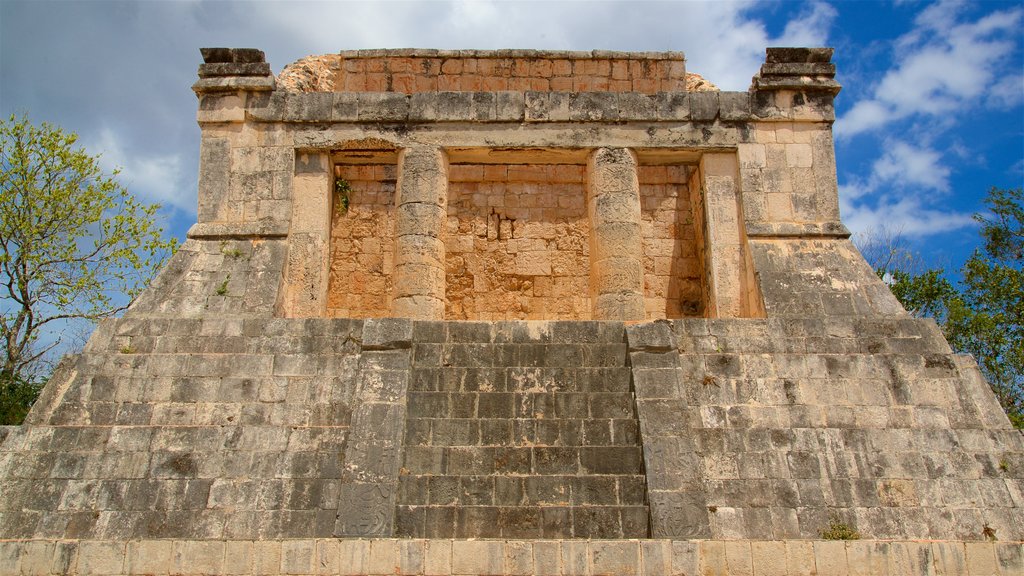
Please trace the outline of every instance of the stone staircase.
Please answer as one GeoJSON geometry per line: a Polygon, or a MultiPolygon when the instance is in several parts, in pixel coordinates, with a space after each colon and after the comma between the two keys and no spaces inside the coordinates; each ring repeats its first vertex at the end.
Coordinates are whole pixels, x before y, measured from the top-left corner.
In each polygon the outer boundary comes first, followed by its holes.
{"type": "Polygon", "coordinates": [[[649,536],[643,464],[622,325],[615,323],[578,322],[534,323],[437,323],[425,323],[415,339],[413,376],[409,387],[404,457],[397,508],[396,534],[404,537],[455,538],[641,538],[649,536]]]}

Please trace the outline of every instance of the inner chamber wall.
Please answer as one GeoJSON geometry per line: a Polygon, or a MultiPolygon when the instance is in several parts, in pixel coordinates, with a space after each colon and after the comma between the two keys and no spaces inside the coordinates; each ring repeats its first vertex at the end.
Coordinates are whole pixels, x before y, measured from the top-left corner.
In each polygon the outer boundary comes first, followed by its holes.
{"type": "MultiPolygon", "coordinates": [[[[534,163],[514,158],[506,163],[453,162],[449,167],[447,218],[441,235],[445,248],[445,320],[592,320],[590,274],[590,223],[586,212],[587,172],[585,163],[534,163]]],[[[394,277],[395,188],[398,174],[397,155],[379,154],[369,157],[334,155],[334,182],[344,181],[350,190],[346,206],[335,188],[332,195],[327,316],[361,318],[390,316],[394,277]]],[[[638,169],[643,257],[645,319],[696,317],[704,314],[702,238],[699,184],[693,177],[696,170],[688,164],[641,164],[638,169]]]]}

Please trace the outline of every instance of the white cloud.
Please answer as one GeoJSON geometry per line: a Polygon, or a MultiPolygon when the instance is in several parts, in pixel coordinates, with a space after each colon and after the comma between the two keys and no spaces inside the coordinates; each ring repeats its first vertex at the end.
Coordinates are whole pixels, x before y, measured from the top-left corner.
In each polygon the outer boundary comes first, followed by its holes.
{"type": "MultiPolygon", "coordinates": [[[[764,59],[764,48],[776,45],[809,46],[824,44],[837,11],[823,2],[812,2],[775,37],[771,36],[762,21],[749,15],[758,2],[543,2],[462,1],[417,3],[379,2],[316,4],[317,18],[310,18],[309,4],[260,2],[247,5],[247,17],[254,29],[272,31],[259,41],[271,57],[279,53],[293,60],[308,54],[336,52],[343,49],[408,47],[484,49],[515,48],[588,50],[595,49],[647,51],[685,50],[689,68],[727,90],[746,90],[764,59]],[[296,45],[305,47],[302,54],[293,53],[296,45]]],[[[288,62],[271,61],[278,71],[288,62]]]]}
{"type": "Polygon", "coordinates": [[[149,203],[159,203],[166,208],[172,208],[193,215],[196,211],[195,186],[184,184],[183,163],[179,154],[158,155],[146,154],[140,151],[129,149],[123,145],[120,136],[111,129],[104,127],[96,140],[87,144],[86,148],[91,153],[100,155],[100,165],[107,174],[119,169],[118,181],[140,200],[149,203]]]}
{"type": "Polygon", "coordinates": [[[944,234],[948,232],[975,225],[972,215],[955,212],[938,210],[924,205],[918,197],[907,197],[892,201],[883,200],[873,206],[866,203],[853,204],[841,193],[840,206],[843,221],[853,234],[866,234],[882,225],[889,229],[898,231],[903,236],[917,238],[944,234]]]}
{"type": "Polygon", "coordinates": [[[929,148],[916,148],[904,142],[896,141],[886,144],[886,153],[873,164],[873,175],[878,183],[893,183],[903,187],[912,186],[945,192],[949,190],[950,168],[943,163],[941,154],[929,148]]]}
{"type": "Polygon", "coordinates": [[[995,83],[988,92],[987,104],[990,106],[1004,108],[1010,108],[1024,103],[1024,74],[1014,74],[1005,76],[995,83]]]}
{"type": "Polygon", "coordinates": [[[853,233],[863,233],[883,225],[888,228],[899,231],[907,236],[918,237],[941,234],[970,225],[973,221],[970,214],[935,209],[936,200],[950,193],[951,170],[940,152],[928,147],[917,147],[900,140],[889,140],[883,144],[885,151],[872,165],[870,174],[861,179],[855,178],[839,186],[840,204],[843,220],[853,233]]]}
{"type": "Polygon", "coordinates": [[[964,4],[958,2],[939,2],[922,11],[915,21],[916,28],[896,41],[894,51],[900,62],[889,70],[874,89],[871,97],[856,103],[835,125],[836,135],[842,138],[877,130],[894,121],[913,116],[935,117],[956,112],[994,90],[996,94],[983,101],[994,106],[1014,105],[1014,89],[1018,95],[1020,81],[1001,79],[1007,59],[1014,52],[1024,9],[1017,8],[991,13],[973,22],[958,22],[964,4]]]}

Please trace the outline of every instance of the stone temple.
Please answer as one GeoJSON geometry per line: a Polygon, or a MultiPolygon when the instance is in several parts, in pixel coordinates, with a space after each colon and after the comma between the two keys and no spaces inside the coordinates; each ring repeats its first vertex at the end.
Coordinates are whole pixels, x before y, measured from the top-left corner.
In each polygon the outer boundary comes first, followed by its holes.
{"type": "Polygon", "coordinates": [[[805,574],[1024,574],[1024,441],[1002,413],[973,360],[953,353],[932,321],[909,316],[855,249],[839,216],[832,126],[837,85],[829,48],[772,48],[748,92],[723,92],[688,71],[681,53],[363,50],[303,59],[275,77],[258,49],[204,49],[196,85],[201,137],[198,222],[164,271],[122,317],[102,322],[81,354],[62,363],[23,426],[7,430],[0,451],[0,573],[7,574],[805,574]],[[860,539],[833,539],[856,530],[860,539]]]}

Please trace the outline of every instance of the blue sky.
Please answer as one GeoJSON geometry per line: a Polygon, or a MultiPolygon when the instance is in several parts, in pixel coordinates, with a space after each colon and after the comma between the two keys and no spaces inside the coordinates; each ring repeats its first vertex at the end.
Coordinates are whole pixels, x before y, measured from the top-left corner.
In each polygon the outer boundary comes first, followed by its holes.
{"type": "Polygon", "coordinates": [[[834,45],[842,90],[837,101],[836,142],[843,217],[850,229],[861,232],[885,227],[927,257],[957,268],[978,242],[971,219],[989,186],[1019,187],[1024,181],[1024,2],[992,1],[970,3],[913,1],[801,2],[766,1],[734,2],[267,2],[22,2],[0,0],[0,114],[27,112],[34,121],[50,121],[78,134],[91,153],[102,153],[105,166],[122,168],[122,181],[141,199],[162,202],[168,230],[181,239],[195,218],[199,131],[194,120],[196,101],[191,89],[203,45],[263,48],[275,72],[302,56],[348,49],[385,47],[602,49],[686,52],[689,71],[700,73],[726,90],[746,90],[769,45],[834,45]]]}

